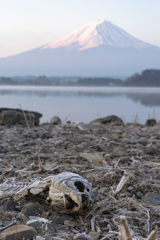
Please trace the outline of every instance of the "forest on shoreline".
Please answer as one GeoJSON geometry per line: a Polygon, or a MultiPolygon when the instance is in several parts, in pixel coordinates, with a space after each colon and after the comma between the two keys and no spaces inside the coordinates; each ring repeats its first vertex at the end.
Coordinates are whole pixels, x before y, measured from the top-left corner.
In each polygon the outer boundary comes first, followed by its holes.
{"type": "Polygon", "coordinates": [[[0,85],[13,85],[34,86],[98,86],[109,86],[113,87],[116,86],[137,87],[160,87],[160,70],[156,69],[148,69],[143,71],[142,70],[141,74],[136,73],[130,77],[124,80],[118,78],[102,77],[94,77],[96,78],[88,77],[83,78],[81,77],[48,77],[44,75],[42,76],[34,77],[36,76],[16,77],[0,77],[0,85]]]}

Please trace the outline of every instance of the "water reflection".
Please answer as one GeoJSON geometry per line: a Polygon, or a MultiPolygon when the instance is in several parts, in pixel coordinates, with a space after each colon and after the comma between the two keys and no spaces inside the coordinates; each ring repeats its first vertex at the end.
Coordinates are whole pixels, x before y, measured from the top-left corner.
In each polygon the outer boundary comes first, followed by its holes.
{"type": "Polygon", "coordinates": [[[148,89],[150,88],[119,88],[121,87],[115,88],[96,88],[96,89],[93,87],[89,88],[87,87],[83,88],[55,87],[44,87],[45,89],[44,91],[42,87],[36,87],[37,89],[30,87],[22,87],[18,89],[13,89],[10,87],[6,86],[4,87],[0,87],[0,96],[7,95],[12,96],[24,96],[29,97],[36,96],[41,98],[52,97],[102,97],[109,98],[125,96],[135,102],[139,102],[144,106],[149,106],[153,107],[156,106],[160,106],[160,89],[154,88],[148,89]]]}
{"type": "Polygon", "coordinates": [[[127,94],[126,95],[126,96],[135,102],[139,102],[138,101],[143,105],[145,106],[149,106],[153,107],[156,106],[160,106],[160,93],[129,93],[127,94]]]}
{"type": "Polygon", "coordinates": [[[46,91],[40,90],[42,91],[24,90],[0,90],[0,95],[13,95],[26,96],[30,97],[31,96],[35,96],[42,97],[44,98],[48,96],[59,97],[63,96],[72,97],[79,97],[83,96],[94,97],[110,97],[119,96],[123,94],[123,93],[105,92],[101,92],[93,91],[95,92],[85,91],[76,91],[78,92],[72,91],[54,91],[50,91],[44,90],[46,91]]]}
{"type": "Polygon", "coordinates": [[[75,122],[80,121],[87,123],[98,117],[103,117],[114,114],[121,118],[126,122],[132,122],[138,114],[139,123],[144,123],[150,117],[156,117],[156,121],[160,119],[160,88],[136,88],[108,87],[29,87],[13,86],[15,87],[7,86],[0,86],[0,107],[18,108],[20,103],[23,109],[37,111],[43,114],[41,122],[48,121],[55,115],[58,115],[63,121],[69,115],[70,120],[75,122]]]}

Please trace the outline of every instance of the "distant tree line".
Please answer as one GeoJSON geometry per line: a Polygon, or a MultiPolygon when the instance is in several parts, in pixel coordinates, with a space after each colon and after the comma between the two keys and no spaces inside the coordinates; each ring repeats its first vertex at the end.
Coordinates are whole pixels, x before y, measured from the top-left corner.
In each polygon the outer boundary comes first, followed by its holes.
{"type": "Polygon", "coordinates": [[[151,69],[147,69],[147,70],[142,71],[141,75],[137,73],[128,78],[124,81],[120,79],[112,78],[98,77],[94,78],[88,77],[90,78],[80,78],[75,80],[74,77],[61,77],[63,78],[57,77],[49,77],[43,76],[35,77],[31,76],[31,79],[27,79],[27,77],[21,77],[23,78],[17,77],[18,78],[12,77],[14,78],[4,77],[0,77],[0,85],[24,85],[45,86],[59,86],[57,85],[70,86],[118,86],[149,87],[160,87],[160,70],[151,69]]]}
{"type": "Polygon", "coordinates": [[[84,79],[80,78],[77,83],[77,85],[86,86],[120,86],[124,83],[123,82],[121,79],[107,78],[82,78],[84,79]]]}
{"type": "Polygon", "coordinates": [[[143,73],[139,74],[137,73],[132,76],[128,78],[123,82],[123,86],[128,86],[147,87],[151,86],[149,87],[159,87],[160,85],[160,70],[150,69],[148,69],[143,71],[141,72],[143,73]]]}
{"type": "Polygon", "coordinates": [[[11,78],[4,77],[0,77],[0,85],[16,85],[19,83],[11,78]]]}
{"type": "Polygon", "coordinates": [[[23,80],[19,78],[18,79],[20,80],[15,80],[11,78],[5,77],[0,77],[0,85],[35,85],[33,86],[38,85],[38,86],[40,85],[44,86],[59,85],[59,78],[54,78],[54,77],[50,79],[45,76],[40,76],[34,79],[27,79],[23,80]]]}

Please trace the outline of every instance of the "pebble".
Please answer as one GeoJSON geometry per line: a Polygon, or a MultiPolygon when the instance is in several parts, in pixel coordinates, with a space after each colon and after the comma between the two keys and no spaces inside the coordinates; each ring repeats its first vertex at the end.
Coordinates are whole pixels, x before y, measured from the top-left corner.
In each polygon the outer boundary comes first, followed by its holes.
{"type": "Polygon", "coordinates": [[[27,225],[35,228],[35,229],[39,229],[43,224],[43,222],[38,221],[34,221],[32,222],[27,224],[27,225]]]}
{"type": "Polygon", "coordinates": [[[6,204],[5,209],[9,211],[13,211],[17,210],[16,207],[17,203],[16,202],[12,200],[8,200],[6,204]]]}
{"type": "Polygon", "coordinates": [[[99,189],[98,191],[99,193],[103,193],[108,189],[106,187],[103,187],[99,189]]]}
{"type": "Polygon", "coordinates": [[[36,239],[37,240],[45,240],[45,238],[41,236],[37,236],[36,239]]]}
{"type": "Polygon", "coordinates": [[[140,199],[144,196],[143,195],[139,190],[136,194],[137,198],[140,199]]]}
{"type": "Polygon", "coordinates": [[[146,202],[144,203],[149,204],[153,206],[159,206],[160,204],[160,194],[156,194],[151,192],[148,192],[148,194],[147,192],[143,198],[143,202],[146,202]]]}
{"type": "Polygon", "coordinates": [[[47,139],[52,138],[52,134],[49,132],[44,132],[41,137],[43,139],[47,139]]]}
{"type": "Polygon", "coordinates": [[[133,190],[133,186],[129,186],[128,189],[129,192],[133,190]]]}
{"type": "Polygon", "coordinates": [[[60,118],[58,116],[54,116],[50,121],[50,124],[57,125],[61,124],[62,123],[60,118]]]}
{"type": "Polygon", "coordinates": [[[100,236],[100,233],[99,232],[95,232],[91,231],[91,233],[90,231],[88,235],[94,240],[98,240],[100,236]]]}
{"type": "Polygon", "coordinates": [[[31,203],[26,204],[23,208],[22,207],[21,213],[27,216],[27,217],[30,216],[39,216],[42,214],[42,210],[40,210],[39,206],[37,204],[31,203]]]}
{"type": "Polygon", "coordinates": [[[86,153],[80,153],[80,157],[84,159],[88,159],[87,160],[92,162],[97,165],[98,163],[101,164],[104,162],[102,161],[106,159],[105,158],[101,156],[99,155],[101,154],[95,153],[88,153],[84,152],[86,153]]]}
{"type": "Polygon", "coordinates": [[[69,215],[57,213],[55,212],[53,212],[49,217],[48,219],[54,223],[59,224],[64,223],[64,221],[68,220],[72,220],[70,219],[74,220],[74,217],[69,215]]]}

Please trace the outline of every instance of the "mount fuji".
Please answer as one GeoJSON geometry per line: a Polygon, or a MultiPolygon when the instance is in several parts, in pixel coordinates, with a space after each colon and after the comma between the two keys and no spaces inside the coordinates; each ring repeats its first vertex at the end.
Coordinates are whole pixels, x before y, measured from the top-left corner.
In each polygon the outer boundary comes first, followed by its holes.
{"type": "Polygon", "coordinates": [[[147,68],[160,68],[160,48],[156,46],[143,42],[132,36],[125,31],[111,23],[104,20],[94,21],[77,30],[72,33],[65,36],[39,48],[16,55],[4,58],[0,58],[0,75],[26,75],[30,74],[39,75],[41,74],[57,76],[108,76],[129,75],[147,68]]]}

